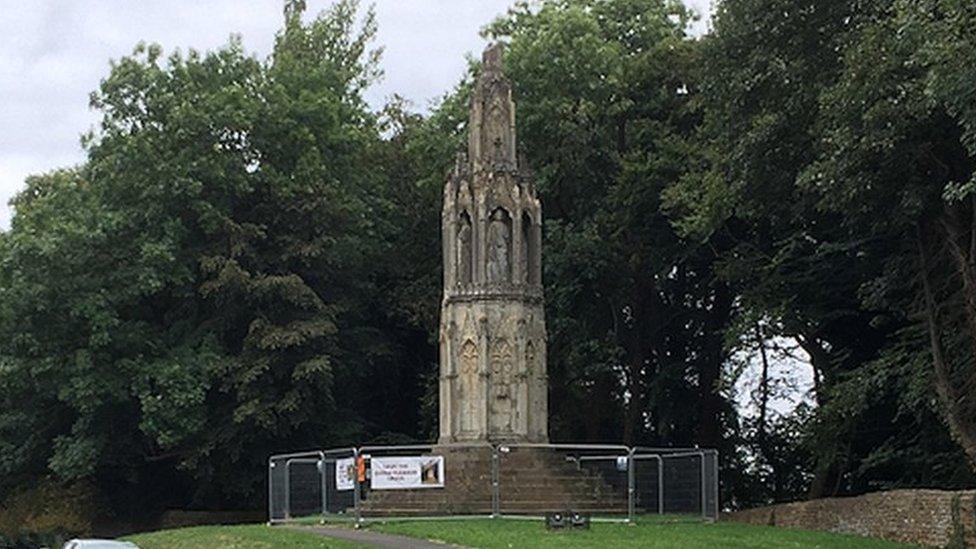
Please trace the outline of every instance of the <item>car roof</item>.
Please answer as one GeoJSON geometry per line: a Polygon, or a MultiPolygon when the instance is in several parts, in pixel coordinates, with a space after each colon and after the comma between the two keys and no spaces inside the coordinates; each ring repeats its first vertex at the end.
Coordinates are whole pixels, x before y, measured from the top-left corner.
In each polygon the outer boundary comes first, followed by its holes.
{"type": "Polygon", "coordinates": [[[101,539],[72,539],[64,545],[65,548],[76,549],[129,549],[137,548],[137,546],[131,542],[101,539]]]}

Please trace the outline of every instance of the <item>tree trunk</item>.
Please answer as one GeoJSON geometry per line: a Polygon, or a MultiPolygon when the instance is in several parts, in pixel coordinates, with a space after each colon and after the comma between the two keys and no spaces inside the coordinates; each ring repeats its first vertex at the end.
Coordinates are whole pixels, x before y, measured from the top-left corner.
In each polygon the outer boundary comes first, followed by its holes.
{"type": "MultiPolygon", "coordinates": [[[[814,334],[797,334],[796,339],[798,343],[810,357],[814,387],[814,398],[818,407],[824,406],[827,396],[824,386],[825,373],[831,369],[831,358],[829,353],[814,334]]],[[[813,477],[807,495],[808,499],[815,499],[835,495],[839,487],[840,474],[836,456],[832,456],[829,461],[817,462],[813,477]]]]}
{"type": "Polygon", "coordinates": [[[718,283],[710,312],[706,322],[708,342],[707,354],[700,363],[699,377],[700,411],[698,433],[698,444],[706,448],[718,448],[721,444],[721,413],[723,401],[718,385],[725,359],[724,330],[728,323],[732,307],[732,296],[726,284],[718,283]]]}
{"type": "Polygon", "coordinates": [[[769,398],[769,363],[765,343],[764,333],[758,320],[756,323],[756,332],[762,365],[760,381],[760,391],[759,414],[757,425],[757,438],[758,446],[765,457],[766,452],[765,441],[766,443],[767,419],[767,414],[769,398]]]}
{"type": "MultiPolygon", "coordinates": [[[[942,340],[940,321],[940,307],[934,291],[930,276],[933,263],[928,251],[925,236],[925,229],[919,225],[916,238],[920,261],[920,277],[924,298],[925,319],[928,330],[933,363],[935,388],[944,406],[946,419],[950,432],[966,453],[972,468],[976,469],[976,418],[966,411],[965,400],[968,395],[964,386],[962,394],[953,383],[942,340]]],[[[957,260],[959,270],[971,270],[965,263],[957,260]]],[[[976,334],[970,334],[970,342],[976,346],[976,334]]],[[[966,315],[968,320],[976,311],[967,310],[966,315]]],[[[966,309],[971,307],[968,295],[965,300],[966,309]]],[[[963,277],[964,292],[967,292],[965,275],[960,273],[963,277]]],[[[948,239],[953,239],[950,232],[948,239]]]]}
{"type": "Polygon", "coordinates": [[[826,396],[823,386],[824,372],[830,368],[831,360],[829,354],[815,336],[803,334],[797,334],[796,340],[800,346],[807,353],[810,358],[814,388],[814,399],[818,406],[822,406],[826,400],[826,396]]]}

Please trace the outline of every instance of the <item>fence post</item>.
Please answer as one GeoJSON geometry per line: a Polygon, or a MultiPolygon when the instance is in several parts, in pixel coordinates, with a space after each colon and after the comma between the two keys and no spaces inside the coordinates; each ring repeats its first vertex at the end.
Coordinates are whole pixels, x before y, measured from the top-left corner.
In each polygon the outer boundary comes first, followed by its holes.
{"type": "Polygon", "coordinates": [[[635,517],[635,485],[636,481],[635,468],[635,459],[634,461],[635,448],[631,447],[628,452],[627,458],[628,466],[628,522],[633,522],[635,517]]]}
{"type": "Polygon", "coordinates": [[[284,520],[290,520],[290,473],[291,459],[286,459],[284,477],[285,475],[284,488],[284,520]]]}
{"type": "Polygon", "coordinates": [[[702,520],[707,519],[706,494],[706,476],[705,453],[704,451],[700,452],[701,465],[700,472],[701,479],[700,485],[702,520]]]}
{"type": "Polygon", "coordinates": [[[492,502],[492,518],[498,518],[500,515],[500,462],[499,449],[497,445],[491,445],[492,458],[491,463],[492,502]]]}
{"type": "Polygon", "coordinates": [[[327,513],[327,487],[326,460],[324,451],[319,451],[320,460],[318,466],[320,476],[321,490],[321,524],[325,524],[327,513]]]}
{"type": "Polygon", "coordinates": [[[275,466],[273,458],[269,457],[268,464],[268,525],[273,524],[274,518],[273,493],[273,470],[275,466]]]}
{"type": "Polygon", "coordinates": [[[360,493],[361,487],[359,477],[359,466],[360,448],[354,448],[353,456],[354,462],[353,460],[355,471],[354,476],[355,480],[354,487],[354,505],[356,524],[357,529],[361,525],[362,519],[362,512],[360,502],[360,493]]]}
{"type": "Polygon", "coordinates": [[[664,473],[663,469],[664,465],[664,456],[660,455],[657,456],[658,464],[658,515],[664,515],[664,473]]]}
{"type": "Polygon", "coordinates": [[[718,450],[713,450],[713,493],[715,509],[713,518],[716,522],[719,517],[719,467],[719,454],[718,450]]]}

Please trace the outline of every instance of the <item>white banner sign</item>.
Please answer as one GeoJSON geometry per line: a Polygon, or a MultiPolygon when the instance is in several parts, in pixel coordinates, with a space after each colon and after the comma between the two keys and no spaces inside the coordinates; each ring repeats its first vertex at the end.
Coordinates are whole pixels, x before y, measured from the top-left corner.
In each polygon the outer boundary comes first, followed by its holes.
{"type": "Polygon", "coordinates": [[[399,489],[440,488],[444,487],[444,456],[399,456],[397,457],[373,457],[370,462],[371,468],[371,489],[399,489]]]}
{"type": "Polygon", "coordinates": [[[336,488],[338,491],[351,490],[355,487],[356,468],[354,458],[336,459],[335,478],[336,488]]]}

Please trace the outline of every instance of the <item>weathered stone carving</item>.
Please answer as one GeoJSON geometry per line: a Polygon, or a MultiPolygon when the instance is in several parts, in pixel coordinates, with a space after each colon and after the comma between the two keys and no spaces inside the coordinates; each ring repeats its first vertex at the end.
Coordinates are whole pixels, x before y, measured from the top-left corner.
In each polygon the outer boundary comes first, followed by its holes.
{"type": "Polygon", "coordinates": [[[526,344],[525,359],[525,367],[524,372],[526,376],[531,376],[535,369],[536,357],[536,352],[535,347],[532,341],[530,341],[526,344]]]}
{"type": "Polygon", "coordinates": [[[511,243],[510,230],[510,223],[504,210],[498,207],[493,214],[488,233],[488,264],[487,268],[488,276],[488,282],[501,283],[510,281],[510,269],[509,252],[511,243]]]}
{"type": "Polygon", "coordinates": [[[505,339],[500,339],[494,344],[491,360],[491,377],[492,399],[490,403],[491,409],[491,426],[497,433],[512,433],[514,409],[512,379],[513,359],[511,347],[505,339]]]}
{"type": "Polygon", "coordinates": [[[511,84],[502,72],[501,46],[494,46],[485,51],[483,67],[474,88],[470,104],[468,154],[459,154],[453,171],[445,184],[443,222],[445,275],[441,317],[442,326],[460,326],[441,342],[441,399],[440,438],[443,443],[463,441],[517,441],[542,442],[547,440],[547,386],[544,311],[539,272],[542,216],[531,178],[516,160],[515,111],[511,96],[511,84]]]}
{"type": "Polygon", "coordinates": [[[461,430],[465,432],[472,432],[477,430],[477,421],[478,411],[477,407],[478,397],[477,392],[479,387],[478,356],[477,347],[473,341],[467,339],[461,348],[459,355],[459,374],[461,386],[459,391],[460,401],[464,404],[461,408],[461,430]]]}
{"type": "Polygon", "coordinates": [[[460,218],[457,239],[457,250],[456,259],[458,284],[463,286],[472,283],[472,230],[470,218],[466,212],[463,212],[460,218]]]}
{"type": "Polygon", "coordinates": [[[526,284],[530,282],[531,277],[530,273],[532,269],[531,259],[532,255],[530,252],[531,244],[531,221],[527,215],[523,215],[522,220],[522,229],[521,242],[519,248],[519,263],[522,267],[519,276],[519,282],[526,284]]]}
{"type": "Polygon", "coordinates": [[[495,164],[507,161],[507,151],[508,145],[506,138],[509,117],[504,105],[501,97],[495,95],[492,99],[486,119],[486,130],[483,137],[484,150],[491,151],[490,158],[495,164]]]}

